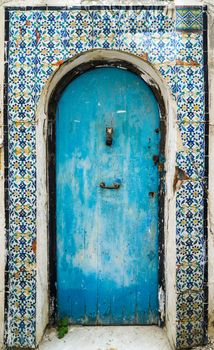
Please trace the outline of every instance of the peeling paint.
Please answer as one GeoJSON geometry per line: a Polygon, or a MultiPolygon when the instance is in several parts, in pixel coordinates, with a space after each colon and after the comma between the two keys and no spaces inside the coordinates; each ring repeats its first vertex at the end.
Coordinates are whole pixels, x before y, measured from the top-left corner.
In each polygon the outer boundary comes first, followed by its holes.
{"type": "Polygon", "coordinates": [[[34,253],[35,255],[36,253],[36,248],[37,244],[35,239],[32,244],[32,249],[34,253]]]}
{"type": "Polygon", "coordinates": [[[60,67],[65,61],[66,60],[59,60],[59,61],[52,63],[52,66],[60,67]]]}
{"type": "Polygon", "coordinates": [[[178,191],[182,185],[185,181],[189,180],[189,176],[185,173],[185,171],[176,166],[175,169],[174,182],[173,186],[174,192],[178,191]]]}
{"type": "Polygon", "coordinates": [[[165,293],[163,289],[161,288],[163,287],[160,287],[158,292],[159,308],[160,319],[163,321],[164,321],[165,315],[165,293]]]}
{"type": "Polygon", "coordinates": [[[125,110],[118,110],[116,113],[120,114],[128,112],[125,110]]]}
{"type": "Polygon", "coordinates": [[[190,66],[195,67],[199,67],[200,65],[199,63],[193,60],[185,61],[180,60],[176,60],[176,65],[181,66],[192,67],[190,66]]]}
{"type": "Polygon", "coordinates": [[[36,42],[38,45],[41,35],[40,33],[37,29],[36,31],[36,42]]]}

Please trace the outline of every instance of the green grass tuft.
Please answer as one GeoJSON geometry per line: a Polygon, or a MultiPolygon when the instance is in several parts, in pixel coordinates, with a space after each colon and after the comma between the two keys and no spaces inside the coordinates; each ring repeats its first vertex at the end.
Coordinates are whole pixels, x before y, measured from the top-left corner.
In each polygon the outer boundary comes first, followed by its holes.
{"type": "Polygon", "coordinates": [[[66,317],[64,318],[59,320],[57,326],[57,334],[59,339],[63,338],[65,335],[66,334],[68,333],[68,318],[66,317]]]}

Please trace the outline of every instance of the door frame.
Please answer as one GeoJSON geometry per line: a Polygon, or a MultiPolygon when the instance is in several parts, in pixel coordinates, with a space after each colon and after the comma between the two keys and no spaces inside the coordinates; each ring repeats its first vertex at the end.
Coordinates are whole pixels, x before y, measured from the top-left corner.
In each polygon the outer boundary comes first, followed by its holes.
{"type": "MultiPolygon", "coordinates": [[[[159,258],[158,279],[159,321],[160,326],[166,325],[167,321],[175,317],[175,291],[173,286],[175,279],[175,196],[173,190],[174,168],[175,170],[176,129],[175,125],[176,111],[174,102],[166,83],[152,65],[136,56],[128,53],[114,50],[95,49],[78,55],[71,59],[66,61],[56,70],[47,83],[40,100],[37,111],[38,119],[37,148],[38,146],[37,167],[38,179],[37,184],[41,186],[37,197],[38,205],[37,214],[38,241],[37,239],[38,249],[37,263],[46,263],[47,268],[45,276],[38,275],[37,292],[37,310],[42,308],[42,304],[40,299],[45,283],[46,299],[46,306],[43,297],[43,305],[46,309],[46,318],[43,316],[43,323],[55,323],[57,314],[56,283],[57,279],[56,272],[56,189],[55,154],[56,147],[55,142],[55,130],[56,110],[59,99],[66,86],[75,79],[85,72],[94,69],[104,67],[114,67],[130,71],[139,76],[144,80],[154,93],[159,107],[160,123],[160,158],[162,162],[160,166],[159,181],[159,220],[158,248],[159,258]],[[39,248],[42,244],[39,233],[43,225],[40,219],[46,214],[47,245],[48,249],[46,257],[44,252],[39,254],[39,248]],[[166,292],[169,288],[174,295],[172,299],[173,301],[174,311],[166,317],[166,310],[168,302],[166,292]],[[167,270],[171,270],[171,274],[173,273],[172,283],[167,279],[168,274],[167,270]],[[47,191],[46,198],[41,198],[42,188],[47,191]],[[169,242],[171,242],[171,248],[174,252],[169,254],[169,242]],[[41,152],[41,141],[46,148],[41,152]],[[44,207],[45,201],[45,213],[41,213],[42,206],[44,207]],[[171,256],[170,262],[166,264],[167,258],[171,256]],[[45,173],[46,182],[45,184],[43,178],[45,173]],[[172,268],[174,262],[174,271],[172,268]]],[[[175,329],[171,333],[173,339],[175,335],[175,329]]],[[[41,334],[41,318],[39,326],[37,321],[41,334]]]]}

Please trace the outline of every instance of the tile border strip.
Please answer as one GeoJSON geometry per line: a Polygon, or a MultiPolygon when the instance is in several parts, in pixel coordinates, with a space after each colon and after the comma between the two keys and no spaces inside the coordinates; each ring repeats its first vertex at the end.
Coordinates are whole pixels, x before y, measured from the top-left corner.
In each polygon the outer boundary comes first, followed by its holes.
{"type": "Polygon", "coordinates": [[[5,14],[5,35],[4,50],[5,48],[4,57],[4,100],[3,98],[4,104],[4,114],[3,118],[4,122],[4,183],[5,187],[4,191],[5,199],[5,243],[6,256],[5,273],[5,285],[4,318],[4,323],[5,327],[4,334],[4,341],[7,345],[8,329],[8,312],[9,290],[9,258],[8,254],[9,244],[9,198],[8,183],[9,149],[8,144],[9,146],[8,133],[9,135],[8,128],[8,113],[7,109],[8,99],[8,54],[9,32],[9,20],[7,20],[9,13],[6,9],[5,14]]]}
{"type": "Polygon", "coordinates": [[[208,340],[208,196],[209,180],[208,176],[209,172],[209,103],[208,92],[209,94],[208,85],[208,44],[207,27],[208,29],[207,22],[208,22],[207,17],[207,6],[203,6],[203,53],[204,67],[203,65],[204,73],[204,79],[205,101],[205,160],[205,168],[204,199],[204,234],[205,254],[204,277],[204,344],[207,344],[208,340]]]}
{"type": "Polygon", "coordinates": [[[162,10],[167,6],[159,5],[158,6],[152,5],[147,5],[149,6],[143,5],[135,5],[131,6],[125,5],[95,5],[89,6],[91,5],[85,6],[80,6],[82,5],[78,6],[28,6],[24,7],[14,6],[9,7],[9,6],[5,7],[6,12],[7,11],[30,11],[34,10],[40,11],[38,10],[45,11],[43,10],[48,11],[48,10],[52,11],[57,10],[55,11],[61,10],[59,11],[72,10],[112,10],[114,9],[121,10],[162,10]]]}

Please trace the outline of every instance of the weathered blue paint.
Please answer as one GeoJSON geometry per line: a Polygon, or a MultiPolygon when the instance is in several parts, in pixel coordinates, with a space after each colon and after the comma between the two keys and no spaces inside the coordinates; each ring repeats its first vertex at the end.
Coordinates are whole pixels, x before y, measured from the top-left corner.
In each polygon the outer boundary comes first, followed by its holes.
{"type": "Polygon", "coordinates": [[[116,68],[100,68],[86,72],[68,85],[61,97],[58,105],[56,126],[57,220],[57,291],[59,317],[68,316],[72,323],[83,324],[156,324],[158,311],[158,192],[159,178],[157,166],[152,157],[159,154],[159,115],[157,102],[151,90],[141,78],[130,72],[116,68]],[[113,127],[113,143],[111,147],[106,145],[106,127],[113,127]],[[114,182],[122,184],[118,190],[101,189],[99,185],[102,181],[111,186],[114,182]]]}

